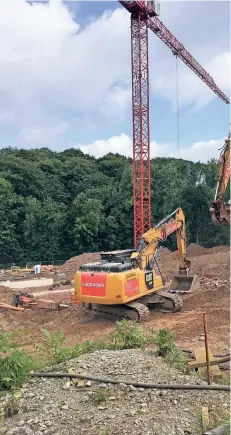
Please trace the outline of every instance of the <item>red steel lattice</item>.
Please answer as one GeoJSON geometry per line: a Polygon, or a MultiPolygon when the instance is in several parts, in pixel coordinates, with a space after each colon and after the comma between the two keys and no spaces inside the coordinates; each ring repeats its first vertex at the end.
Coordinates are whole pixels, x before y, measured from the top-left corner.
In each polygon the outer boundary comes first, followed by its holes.
{"type": "Polygon", "coordinates": [[[207,72],[164,25],[156,16],[159,14],[157,5],[155,1],[136,0],[118,0],[121,4],[131,15],[131,35],[132,57],[132,94],[133,116],[133,184],[134,206],[134,239],[135,245],[140,236],[151,227],[151,204],[150,197],[151,193],[150,180],[150,151],[149,106],[149,87],[148,64],[148,37],[147,28],[151,30],[172,50],[173,54],[179,57],[206,85],[210,87],[215,94],[229,105],[229,99],[219,88],[215,83],[213,79],[207,72]]]}
{"type": "Polygon", "coordinates": [[[132,94],[133,116],[133,185],[134,207],[134,241],[135,245],[140,236],[151,227],[150,172],[150,148],[149,125],[149,85],[148,62],[148,36],[147,21],[142,19],[140,13],[137,15],[131,15],[131,45],[132,67],[132,94]]]}
{"type": "Polygon", "coordinates": [[[219,88],[216,84],[213,79],[199,63],[195,59],[184,47],[170,31],[164,25],[157,17],[152,17],[147,20],[148,29],[149,27],[173,52],[176,55],[201,79],[207,86],[211,88],[216,95],[222,99],[225,103],[229,104],[229,99],[219,88]]]}

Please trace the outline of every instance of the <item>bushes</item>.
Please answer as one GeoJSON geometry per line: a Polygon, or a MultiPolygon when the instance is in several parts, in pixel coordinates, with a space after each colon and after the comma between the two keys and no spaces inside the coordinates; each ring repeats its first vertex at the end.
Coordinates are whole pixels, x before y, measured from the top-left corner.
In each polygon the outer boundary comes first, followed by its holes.
{"type": "Polygon", "coordinates": [[[7,390],[13,387],[20,387],[23,383],[27,377],[27,374],[37,366],[31,356],[22,350],[15,349],[15,345],[12,339],[8,334],[5,333],[0,335],[0,354],[2,354],[0,361],[0,390],[7,390]]]}
{"type": "Polygon", "coordinates": [[[116,331],[112,333],[108,334],[108,338],[112,345],[114,349],[121,349],[140,348],[144,346],[148,341],[147,335],[144,330],[140,325],[135,322],[133,322],[126,320],[116,321],[116,331]]]}
{"type": "Polygon", "coordinates": [[[176,368],[184,371],[186,367],[187,360],[184,354],[177,347],[175,341],[176,337],[174,332],[169,330],[165,328],[166,329],[161,329],[154,334],[154,341],[157,347],[157,354],[165,359],[165,361],[176,368]]]}
{"type": "Polygon", "coordinates": [[[181,370],[184,369],[186,361],[184,354],[176,347],[175,340],[175,334],[167,329],[163,329],[156,332],[149,329],[144,328],[135,322],[124,320],[116,322],[116,330],[104,336],[102,340],[93,341],[89,340],[82,343],[78,343],[73,347],[68,347],[68,341],[62,331],[58,331],[52,335],[46,330],[42,329],[43,337],[43,344],[35,349],[40,353],[40,358],[32,357],[22,350],[16,349],[15,344],[8,334],[3,333],[0,337],[0,354],[4,354],[0,360],[0,390],[6,390],[15,387],[20,387],[27,378],[30,371],[37,369],[41,366],[41,360],[47,365],[52,366],[87,353],[97,350],[108,349],[119,350],[123,349],[142,348],[146,345],[155,343],[157,347],[157,355],[162,356],[166,362],[181,370]],[[38,364],[38,358],[40,363],[38,364]]]}

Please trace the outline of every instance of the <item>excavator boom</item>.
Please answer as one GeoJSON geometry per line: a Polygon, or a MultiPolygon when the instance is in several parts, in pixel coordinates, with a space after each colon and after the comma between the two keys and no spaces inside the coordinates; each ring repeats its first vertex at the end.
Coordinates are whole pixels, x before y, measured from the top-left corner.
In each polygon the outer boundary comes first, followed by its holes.
{"type": "Polygon", "coordinates": [[[139,241],[135,252],[131,256],[132,259],[140,269],[147,270],[152,270],[154,265],[154,260],[156,249],[161,241],[165,241],[170,234],[176,232],[178,259],[179,266],[177,275],[175,275],[171,283],[170,290],[179,291],[191,291],[197,277],[189,273],[191,262],[186,257],[186,234],[185,217],[182,208],[177,208],[174,212],[162,219],[157,225],[146,232],[139,241]]]}
{"type": "Polygon", "coordinates": [[[216,190],[215,196],[214,200],[210,203],[210,212],[213,223],[217,226],[230,226],[230,202],[224,202],[223,200],[227,187],[230,177],[230,133],[228,137],[225,141],[224,147],[223,147],[220,155],[219,164],[218,180],[216,190]]]}

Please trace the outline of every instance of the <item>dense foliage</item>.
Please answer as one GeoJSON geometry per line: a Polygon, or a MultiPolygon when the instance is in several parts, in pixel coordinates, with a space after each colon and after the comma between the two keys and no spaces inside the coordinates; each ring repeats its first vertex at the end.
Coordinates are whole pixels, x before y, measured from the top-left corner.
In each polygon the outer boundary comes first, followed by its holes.
{"type": "MultiPolygon", "coordinates": [[[[4,148],[0,149],[0,263],[34,261],[65,260],[80,253],[102,250],[130,248],[133,244],[132,168],[132,160],[116,154],[109,154],[99,159],[86,155],[77,149],[71,149],[60,152],[53,152],[46,148],[31,150],[4,148]]],[[[208,247],[216,245],[229,243],[229,228],[217,228],[212,225],[209,212],[209,203],[214,195],[217,176],[217,164],[214,160],[204,164],[169,158],[156,158],[151,161],[152,193],[152,219],[154,224],[180,205],[186,213],[188,243],[195,242],[208,247]]],[[[175,237],[168,241],[168,246],[174,248],[175,237]]]]}

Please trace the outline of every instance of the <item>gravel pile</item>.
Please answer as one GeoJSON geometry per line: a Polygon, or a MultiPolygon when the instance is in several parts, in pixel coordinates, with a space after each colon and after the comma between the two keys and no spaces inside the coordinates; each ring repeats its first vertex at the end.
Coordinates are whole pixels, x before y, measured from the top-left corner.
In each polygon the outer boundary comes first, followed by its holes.
{"type": "MultiPolygon", "coordinates": [[[[87,385],[79,387],[66,379],[42,379],[33,379],[23,388],[20,401],[20,413],[6,420],[5,426],[7,431],[7,435],[39,435],[46,434],[67,435],[163,435],[192,435],[198,423],[198,414],[202,406],[208,406],[211,413],[216,412],[219,408],[228,411],[229,403],[229,393],[223,392],[155,390],[139,389],[121,383],[117,386],[92,382],[87,385]]],[[[60,367],[60,371],[71,367],[75,372],[104,377],[126,380],[134,380],[141,382],[203,384],[204,382],[193,376],[186,376],[168,366],[160,359],[151,354],[150,350],[137,350],[133,349],[121,351],[98,351],[68,362],[60,367]]],[[[3,397],[0,401],[0,408],[3,403],[3,397]]],[[[9,394],[7,400],[11,399],[9,394]]]]}

